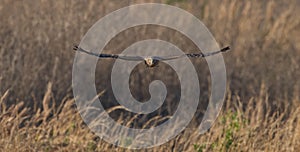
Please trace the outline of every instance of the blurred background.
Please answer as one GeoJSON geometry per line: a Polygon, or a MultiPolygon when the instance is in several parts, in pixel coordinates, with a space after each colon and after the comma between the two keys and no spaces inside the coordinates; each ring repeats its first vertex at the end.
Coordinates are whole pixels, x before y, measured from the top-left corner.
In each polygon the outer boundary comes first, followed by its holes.
{"type": "MultiPolygon", "coordinates": [[[[74,1],[70,0],[54,1],[39,0],[25,1],[0,0],[0,65],[1,131],[0,135],[2,139],[0,148],[25,150],[29,149],[42,150],[49,149],[50,151],[61,148],[98,151],[113,149],[121,150],[96,138],[83,124],[74,124],[75,120],[81,121],[75,109],[72,91],[72,66],[75,53],[72,49],[74,44],[79,44],[80,40],[91,26],[103,16],[123,7],[130,5],[148,2],[164,3],[184,9],[197,17],[205,24],[221,47],[229,45],[233,51],[223,54],[227,70],[227,90],[225,103],[219,122],[213,127],[212,131],[202,136],[197,136],[191,133],[184,133],[165,145],[147,150],[152,151],[167,151],[178,150],[192,151],[259,150],[281,151],[285,150],[296,151],[300,144],[299,122],[300,108],[299,94],[300,32],[300,4],[299,0],[276,1],[200,0],[121,0],[91,0],[87,2],[82,0],[74,1]],[[31,143],[24,147],[18,144],[25,139],[31,143]],[[28,131],[33,126],[38,129],[28,131]],[[46,125],[56,122],[52,127],[46,125]],[[21,129],[27,128],[27,132],[21,129]]],[[[129,82],[133,96],[140,101],[145,101],[149,99],[148,86],[153,79],[162,79],[172,94],[168,94],[166,102],[158,112],[151,115],[153,117],[158,114],[163,118],[172,114],[176,109],[180,97],[178,93],[180,86],[174,71],[165,64],[153,70],[145,70],[144,64],[140,64],[134,70],[129,82]],[[159,71],[166,71],[162,74],[154,74],[159,71]]],[[[107,53],[119,53],[132,44],[139,41],[149,39],[161,39],[172,43],[187,53],[197,53],[198,49],[193,42],[179,32],[163,27],[152,25],[132,27],[124,31],[111,40],[103,51],[107,53]]],[[[100,61],[97,66],[102,68],[95,71],[97,92],[102,92],[100,98],[106,108],[112,110],[112,116],[116,121],[126,118],[127,122],[142,123],[131,119],[136,115],[118,110],[118,106],[114,99],[109,81],[114,60],[100,61]]],[[[201,89],[200,105],[194,121],[196,126],[200,123],[201,117],[206,107],[210,91],[210,76],[205,60],[191,60],[197,68],[201,89]]]]}

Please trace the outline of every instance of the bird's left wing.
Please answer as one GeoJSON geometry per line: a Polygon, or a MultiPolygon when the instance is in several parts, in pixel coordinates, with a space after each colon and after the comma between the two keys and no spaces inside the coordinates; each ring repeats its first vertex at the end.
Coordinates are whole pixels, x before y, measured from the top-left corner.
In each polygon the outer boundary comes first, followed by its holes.
{"type": "Polygon", "coordinates": [[[123,60],[132,61],[144,61],[144,57],[138,56],[132,56],[124,55],[120,54],[119,56],[118,54],[118,58],[123,60]]]}
{"type": "Polygon", "coordinates": [[[119,59],[131,61],[143,61],[144,59],[143,57],[139,56],[131,56],[123,55],[119,54],[121,55],[111,54],[99,54],[88,51],[85,50],[78,46],[74,46],[73,50],[74,49],[76,51],[84,52],[84,53],[95,56],[101,58],[113,58],[117,59],[117,58],[119,59]]]}

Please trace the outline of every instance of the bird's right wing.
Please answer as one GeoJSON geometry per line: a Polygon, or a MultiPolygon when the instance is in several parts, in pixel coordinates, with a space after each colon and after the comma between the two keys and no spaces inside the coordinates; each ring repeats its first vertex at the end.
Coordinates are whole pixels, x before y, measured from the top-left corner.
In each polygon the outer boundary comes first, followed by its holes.
{"type": "Polygon", "coordinates": [[[186,54],[181,54],[183,55],[171,56],[154,56],[153,58],[160,61],[164,61],[176,59],[181,58],[186,56],[186,54]]]}
{"type": "Polygon", "coordinates": [[[205,54],[203,54],[203,57],[211,56],[219,53],[226,52],[230,50],[230,47],[228,46],[221,49],[222,50],[212,52],[205,54]]]}
{"type": "Polygon", "coordinates": [[[231,49],[230,48],[228,45],[227,47],[225,47],[217,51],[215,51],[207,53],[203,54],[205,53],[200,53],[192,54],[194,53],[188,54],[186,54],[186,56],[191,58],[192,57],[197,57],[195,58],[200,57],[204,57],[211,56],[216,54],[225,52],[231,49]]]}
{"type": "Polygon", "coordinates": [[[119,59],[131,61],[143,61],[144,59],[143,57],[139,56],[130,56],[124,55],[108,54],[98,54],[88,51],[85,50],[78,46],[74,46],[73,50],[74,49],[76,51],[84,52],[84,53],[95,56],[101,58],[113,58],[117,59],[117,58],[119,59]]]}
{"type": "Polygon", "coordinates": [[[180,55],[174,56],[155,56],[152,58],[162,61],[171,60],[181,58],[183,57],[196,58],[211,56],[219,53],[225,52],[231,49],[230,48],[228,45],[227,47],[223,48],[220,50],[208,53],[192,53],[180,55]]]}

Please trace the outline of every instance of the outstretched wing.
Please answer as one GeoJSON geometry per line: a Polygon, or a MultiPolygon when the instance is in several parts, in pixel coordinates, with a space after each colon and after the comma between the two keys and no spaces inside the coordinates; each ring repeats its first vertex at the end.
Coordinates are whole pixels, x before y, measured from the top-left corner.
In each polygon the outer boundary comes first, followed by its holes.
{"type": "Polygon", "coordinates": [[[101,58],[113,58],[117,59],[117,58],[119,59],[131,61],[143,61],[144,59],[143,57],[139,56],[128,56],[124,55],[108,54],[98,54],[91,52],[85,50],[78,46],[74,46],[73,50],[74,49],[76,51],[84,52],[84,53],[95,56],[101,58]]]}
{"type": "Polygon", "coordinates": [[[192,54],[194,53],[180,55],[176,56],[164,56],[166,57],[154,56],[153,58],[161,61],[170,60],[176,59],[184,57],[190,57],[188,58],[199,57],[205,57],[214,55],[222,52],[225,52],[231,49],[230,48],[228,45],[227,47],[220,49],[222,50],[216,51],[209,53],[203,54],[205,53],[200,53],[192,54]]]}
{"type": "Polygon", "coordinates": [[[212,52],[211,53],[203,54],[203,57],[211,56],[219,53],[226,52],[230,50],[230,47],[228,46],[226,47],[225,47],[218,51],[212,52]]]}
{"type": "MultiPolygon", "coordinates": [[[[124,60],[133,61],[144,61],[144,57],[138,56],[129,56],[125,55],[107,54],[98,54],[91,52],[85,50],[75,45],[73,49],[77,51],[83,52],[90,55],[96,56],[100,58],[116,58],[124,60]]],[[[205,57],[210,56],[230,50],[230,47],[228,46],[226,47],[221,49],[221,50],[209,53],[203,54],[204,53],[190,54],[186,54],[175,56],[164,56],[166,57],[160,56],[154,56],[151,58],[161,61],[163,61],[176,59],[184,57],[191,57],[189,58],[196,57],[205,57]]]]}
{"type": "Polygon", "coordinates": [[[184,55],[172,56],[154,56],[153,59],[155,59],[161,61],[171,60],[181,58],[186,56],[186,54],[182,54],[184,55]]]}
{"type": "Polygon", "coordinates": [[[123,60],[134,61],[144,61],[144,58],[140,56],[132,56],[122,55],[118,55],[118,58],[123,60]]]}

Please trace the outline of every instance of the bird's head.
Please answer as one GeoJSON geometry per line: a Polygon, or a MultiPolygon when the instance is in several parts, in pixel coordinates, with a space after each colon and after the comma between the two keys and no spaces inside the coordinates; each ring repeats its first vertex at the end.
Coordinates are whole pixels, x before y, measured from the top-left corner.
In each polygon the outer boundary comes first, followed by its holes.
{"type": "Polygon", "coordinates": [[[153,59],[152,57],[148,57],[144,59],[145,63],[148,67],[153,67],[157,65],[159,61],[160,60],[153,59]]]}
{"type": "Polygon", "coordinates": [[[150,67],[154,66],[153,65],[153,59],[151,57],[147,57],[146,59],[145,57],[145,64],[150,67]]]}

